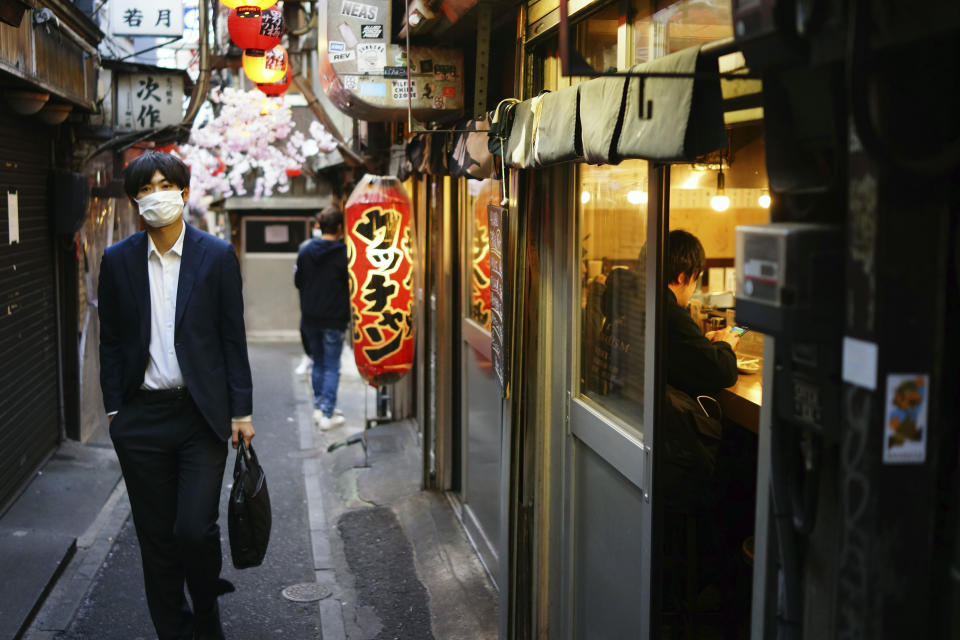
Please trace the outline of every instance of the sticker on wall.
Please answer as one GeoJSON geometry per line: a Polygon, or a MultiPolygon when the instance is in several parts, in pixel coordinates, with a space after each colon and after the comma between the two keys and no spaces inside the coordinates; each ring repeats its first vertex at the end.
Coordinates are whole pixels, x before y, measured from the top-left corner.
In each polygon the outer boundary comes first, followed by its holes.
{"type": "Polygon", "coordinates": [[[444,107],[445,102],[443,96],[434,96],[432,106],[435,109],[441,110],[445,108],[444,107]]]}
{"type": "Polygon", "coordinates": [[[338,27],[338,31],[344,42],[347,49],[352,49],[356,47],[358,41],[354,32],[350,25],[342,21],[338,27]]]}
{"type": "Polygon", "coordinates": [[[386,86],[384,83],[365,82],[359,83],[358,90],[359,95],[365,97],[371,97],[382,98],[386,97],[386,86]]]}
{"type": "MultiPolygon", "coordinates": [[[[408,99],[408,84],[406,80],[396,80],[392,82],[392,96],[394,101],[404,101],[408,99]]],[[[413,100],[418,99],[416,81],[411,81],[409,89],[409,98],[413,100]]]]}
{"type": "Polygon", "coordinates": [[[331,63],[340,63],[356,59],[356,54],[354,50],[350,50],[340,53],[332,53],[328,54],[331,63]]]}
{"type": "Polygon", "coordinates": [[[336,41],[330,41],[328,45],[328,53],[338,53],[346,51],[346,45],[344,42],[336,41]]]}
{"type": "Polygon", "coordinates": [[[383,24],[365,24],[361,26],[361,39],[383,39],[383,24]]]}
{"type": "Polygon", "coordinates": [[[358,72],[374,72],[379,73],[386,65],[386,47],[385,43],[362,43],[357,45],[356,51],[358,72]]]}
{"type": "Polygon", "coordinates": [[[359,84],[359,80],[357,76],[341,76],[342,84],[345,89],[350,90],[356,90],[359,84]]]}
{"type": "Polygon", "coordinates": [[[431,58],[426,60],[420,60],[420,68],[421,72],[429,74],[433,73],[433,62],[431,58]]]}
{"type": "Polygon", "coordinates": [[[448,81],[456,80],[457,76],[457,70],[455,65],[439,64],[435,64],[433,67],[434,79],[437,80],[450,80],[448,81]]]}
{"type": "Polygon", "coordinates": [[[442,95],[447,98],[456,98],[456,87],[448,86],[442,87],[442,95]]]}
{"type": "Polygon", "coordinates": [[[368,21],[373,21],[377,20],[378,10],[377,6],[356,2],[348,0],[344,0],[341,5],[340,15],[368,21]]]}
{"type": "Polygon", "coordinates": [[[929,374],[908,374],[900,373],[887,375],[886,400],[884,415],[883,463],[888,464],[921,464],[925,462],[928,425],[927,426],[929,374]]]}
{"type": "Polygon", "coordinates": [[[385,66],[383,69],[383,74],[385,78],[405,78],[407,74],[407,68],[404,66],[385,66]]]}
{"type": "Polygon", "coordinates": [[[423,88],[422,95],[424,98],[431,99],[434,97],[435,85],[432,83],[428,82],[423,84],[423,88]]]}

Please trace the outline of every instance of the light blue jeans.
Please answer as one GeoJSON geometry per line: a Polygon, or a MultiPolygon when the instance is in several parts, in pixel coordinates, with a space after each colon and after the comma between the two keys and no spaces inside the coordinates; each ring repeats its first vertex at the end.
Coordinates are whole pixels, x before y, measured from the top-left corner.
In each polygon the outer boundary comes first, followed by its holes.
{"type": "Polygon", "coordinates": [[[344,332],[340,330],[315,328],[304,326],[304,333],[306,334],[313,363],[311,378],[314,395],[314,407],[321,410],[325,417],[331,417],[336,406],[340,367],[340,361],[344,338],[344,332]]]}

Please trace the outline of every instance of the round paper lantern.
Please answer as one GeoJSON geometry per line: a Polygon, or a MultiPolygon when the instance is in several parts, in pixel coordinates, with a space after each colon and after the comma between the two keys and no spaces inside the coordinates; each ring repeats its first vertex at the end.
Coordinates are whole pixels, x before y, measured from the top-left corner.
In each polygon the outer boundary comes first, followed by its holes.
{"type": "Polygon", "coordinates": [[[277,82],[271,83],[257,83],[257,88],[268,96],[278,96],[284,94],[287,90],[291,82],[291,77],[290,70],[288,69],[283,79],[277,82]]]}
{"type": "Polygon", "coordinates": [[[228,19],[228,29],[230,37],[234,44],[243,49],[269,50],[280,44],[282,36],[285,30],[282,12],[276,9],[268,9],[264,10],[251,6],[241,6],[230,13],[228,19]]]}
{"type": "Polygon", "coordinates": [[[254,49],[245,50],[242,57],[242,65],[245,73],[249,79],[258,84],[264,83],[268,84],[281,80],[288,69],[288,54],[285,48],[281,46],[277,46],[265,51],[254,49]]]}
{"type": "Polygon", "coordinates": [[[220,0],[224,5],[231,9],[247,6],[254,7],[261,9],[266,9],[275,5],[278,0],[220,0]]]}
{"type": "Polygon", "coordinates": [[[293,166],[285,169],[286,176],[293,178],[302,175],[302,171],[301,167],[297,166],[293,166]]]}
{"type": "Polygon", "coordinates": [[[397,381],[411,368],[414,356],[413,283],[411,203],[399,180],[392,176],[377,176],[366,174],[351,194],[346,204],[344,232],[347,250],[353,324],[354,355],[359,372],[368,385],[379,386],[397,381]]]}

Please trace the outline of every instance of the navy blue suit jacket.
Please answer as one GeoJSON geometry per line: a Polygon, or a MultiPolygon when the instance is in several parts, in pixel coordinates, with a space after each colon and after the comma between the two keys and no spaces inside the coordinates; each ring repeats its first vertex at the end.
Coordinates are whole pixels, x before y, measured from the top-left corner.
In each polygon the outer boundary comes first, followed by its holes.
{"type": "MultiPolygon", "coordinates": [[[[231,417],[252,414],[252,387],[243,316],[242,286],[238,261],[232,245],[186,224],[179,279],[175,317],[175,350],[185,384],[202,415],[223,441],[231,436],[231,417]]],[[[99,300],[101,385],[106,412],[121,410],[142,385],[149,357],[151,315],[147,261],[147,233],[141,231],[106,249],[101,264],[98,295],[99,300]]]]}

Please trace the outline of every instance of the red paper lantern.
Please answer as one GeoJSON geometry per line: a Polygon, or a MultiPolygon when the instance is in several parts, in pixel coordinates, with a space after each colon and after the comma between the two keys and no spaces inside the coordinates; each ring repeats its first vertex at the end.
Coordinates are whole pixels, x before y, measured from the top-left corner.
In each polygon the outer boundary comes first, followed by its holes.
{"type": "Polygon", "coordinates": [[[298,165],[294,167],[289,167],[284,170],[287,176],[292,178],[302,175],[302,169],[298,165]]]}
{"type": "Polygon", "coordinates": [[[285,28],[282,12],[276,9],[270,9],[262,10],[253,6],[241,6],[230,13],[227,21],[229,34],[231,39],[235,45],[242,49],[268,50],[280,44],[285,28]]]}
{"type": "Polygon", "coordinates": [[[392,176],[375,176],[368,174],[361,179],[346,203],[345,228],[352,310],[354,354],[359,372],[368,384],[378,386],[396,382],[411,368],[414,356],[413,285],[411,203],[399,180],[392,176]]]}
{"type": "Polygon", "coordinates": [[[225,164],[222,159],[216,157],[217,165],[210,173],[211,176],[215,176],[220,174],[224,172],[226,168],[225,164]]]}
{"type": "Polygon", "coordinates": [[[284,94],[288,89],[291,82],[291,77],[290,70],[288,69],[283,80],[272,83],[257,83],[257,88],[265,94],[269,96],[278,96],[284,94]]]}
{"type": "Polygon", "coordinates": [[[240,7],[247,6],[255,7],[261,9],[266,9],[275,5],[278,0],[220,0],[224,5],[231,9],[235,9],[240,7]]]}
{"type": "Polygon", "coordinates": [[[245,73],[249,79],[258,84],[267,84],[276,82],[282,79],[289,67],[287,50],[279,45],[269,50],[265,51],[254,49],[245,50],[242,57],[242,65],[245,73]]]}

